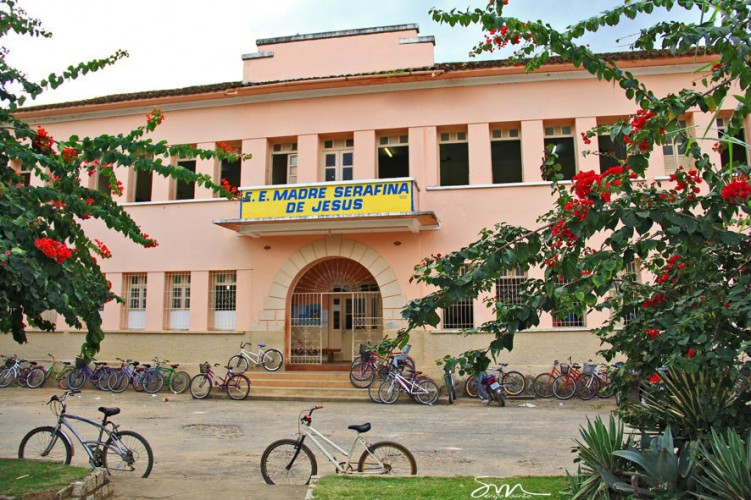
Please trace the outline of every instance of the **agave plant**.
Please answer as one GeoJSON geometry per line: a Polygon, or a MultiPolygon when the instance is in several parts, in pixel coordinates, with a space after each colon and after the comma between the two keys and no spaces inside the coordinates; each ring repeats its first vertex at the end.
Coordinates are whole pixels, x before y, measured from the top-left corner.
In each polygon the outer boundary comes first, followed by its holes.
{"type": "Polygon", "coordinates": [[[706,492],[697,496],[704,499],[739,500],[751,498],[751,429],[747,435],[745,444],[738,434],[731,429],[727,429],[725,436],[712,429],[711,436],[708,446],[703,443],[698,447],[703,458],[697,476],[697,481],[706,492]]]}

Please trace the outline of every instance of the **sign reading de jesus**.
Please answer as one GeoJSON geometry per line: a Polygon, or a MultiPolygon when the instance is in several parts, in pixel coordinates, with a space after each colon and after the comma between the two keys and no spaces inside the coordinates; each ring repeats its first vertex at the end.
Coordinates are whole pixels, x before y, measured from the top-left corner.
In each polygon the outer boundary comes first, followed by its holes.
{"type": "Polygon", "coordinates": [[[288,185],[281,187],[261,187],[242,190],[241,195],[242,204],[240,216],[244,219],[338,215],[354,215],[401,212],[406,213],[414,211],[413,196],[413,179],[393,179],[389,180],[365,182],[323,183],[299,185],[288,185]]]}

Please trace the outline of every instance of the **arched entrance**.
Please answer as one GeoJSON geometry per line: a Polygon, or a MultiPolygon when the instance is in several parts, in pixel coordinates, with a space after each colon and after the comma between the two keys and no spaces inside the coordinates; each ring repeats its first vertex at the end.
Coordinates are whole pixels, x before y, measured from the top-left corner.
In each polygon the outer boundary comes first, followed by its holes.
{"type": "Polygon", "coordinates": [[[383,310],[381,293],[375,278],[362,264],[347,258],[332,258],[318,262],[305,270],[292,291],[288,302],[290,365],[347,365],[358,355],[360,344],[378,343],[383,338],[383,310]]]}

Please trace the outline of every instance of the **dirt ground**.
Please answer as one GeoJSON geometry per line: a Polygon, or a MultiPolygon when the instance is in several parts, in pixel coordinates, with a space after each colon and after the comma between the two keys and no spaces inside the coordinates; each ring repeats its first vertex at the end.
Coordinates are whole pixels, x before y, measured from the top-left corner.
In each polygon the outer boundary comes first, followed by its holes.
{"type": "MultiPolygon", "coordinates": [[[[69,399],[68,412],[96,419],[100,416],[97,406],[121,407],[122,413],[112,419],[122,427],[139,432],[150,442],[155,456],[154,470],[148,479],[116,480],[116,498],[141,499],[178,499],[205,498],[229,493],[234,498],[304,498],[306,488],[282,488],[265,485],[260,473],[260,457],[267,445],[278,439],[292,437],[297,431],[298,414],[317,403],[302,401],[229,400],[223,397],[213,397],[207,400],[193,400],[189,394],[175,395],[166,392],[154,396],[129,391],[115,395],[89,389],[69,399]]],[[[390,440],[404,444],[416,458],[419,476],[452,476],[457,475],[502,477],[563,474],[566,469],[575,470],[570,451],[580,425],[599,414],[605,415],[616,407],[612,400],[572,401],[543,400],[509,401],[508,407],[486,406],[474,399],[460,399],[456,405],[421,406],[404,397],[394,405],[367,403],[322,403],[324,408],[314,413],[313,426],[344,448],[349,449],[354,435],[347,425],[371,422],[372,429],[367,436],[371,442],[390,440]]],[[[10,388],[0,390],[0,457],[15,457],[22,437],[35,426],[54,424],[55,418],[45,403],[61,390],[46,388],[34,390],[10,388]]],[[[319,474],[329,474],[335,471],[322,454],[317,453],[319,474]]],[[[86,465],[85,455],[76,441],[74,464],[86,465]]]]}

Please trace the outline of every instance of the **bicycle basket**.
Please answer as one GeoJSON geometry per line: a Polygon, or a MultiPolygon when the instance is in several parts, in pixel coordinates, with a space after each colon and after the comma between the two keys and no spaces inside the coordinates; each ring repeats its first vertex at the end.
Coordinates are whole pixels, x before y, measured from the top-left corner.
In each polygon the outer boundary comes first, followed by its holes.
{"type": "Polygon", "coordinates": [[[595,367],[598,365],[594,364],[584,363],[583,368],[583,374],[586,375],[590,375],[590,376],[594,373],[595,367]]]}
{"type": "Polygon", "coordinates": [[[14,366],[15,362],[15,358],[8,358],[5,363],[5,367],[8,368],[10,368],[14,366]]]}
{"type": "Polygon", "coordinates": [[[568,373],[570,369],[570,365],[566,363],[561,363],[560,366],[560,370],[563,375],[569,374],[568,373]]]}
{"type": "Polygon", "coordinates": [[[200,373],[208,373],[210,368],[208,362],[204,363],[202,363],[199,365],[200,373]]]}
{"type": "Polygon", "coordinates": [[[83,358],[81,357],[76,357],[75,364],[75,368],[78,369],[82,369],[86,364],[83,358]]]}

